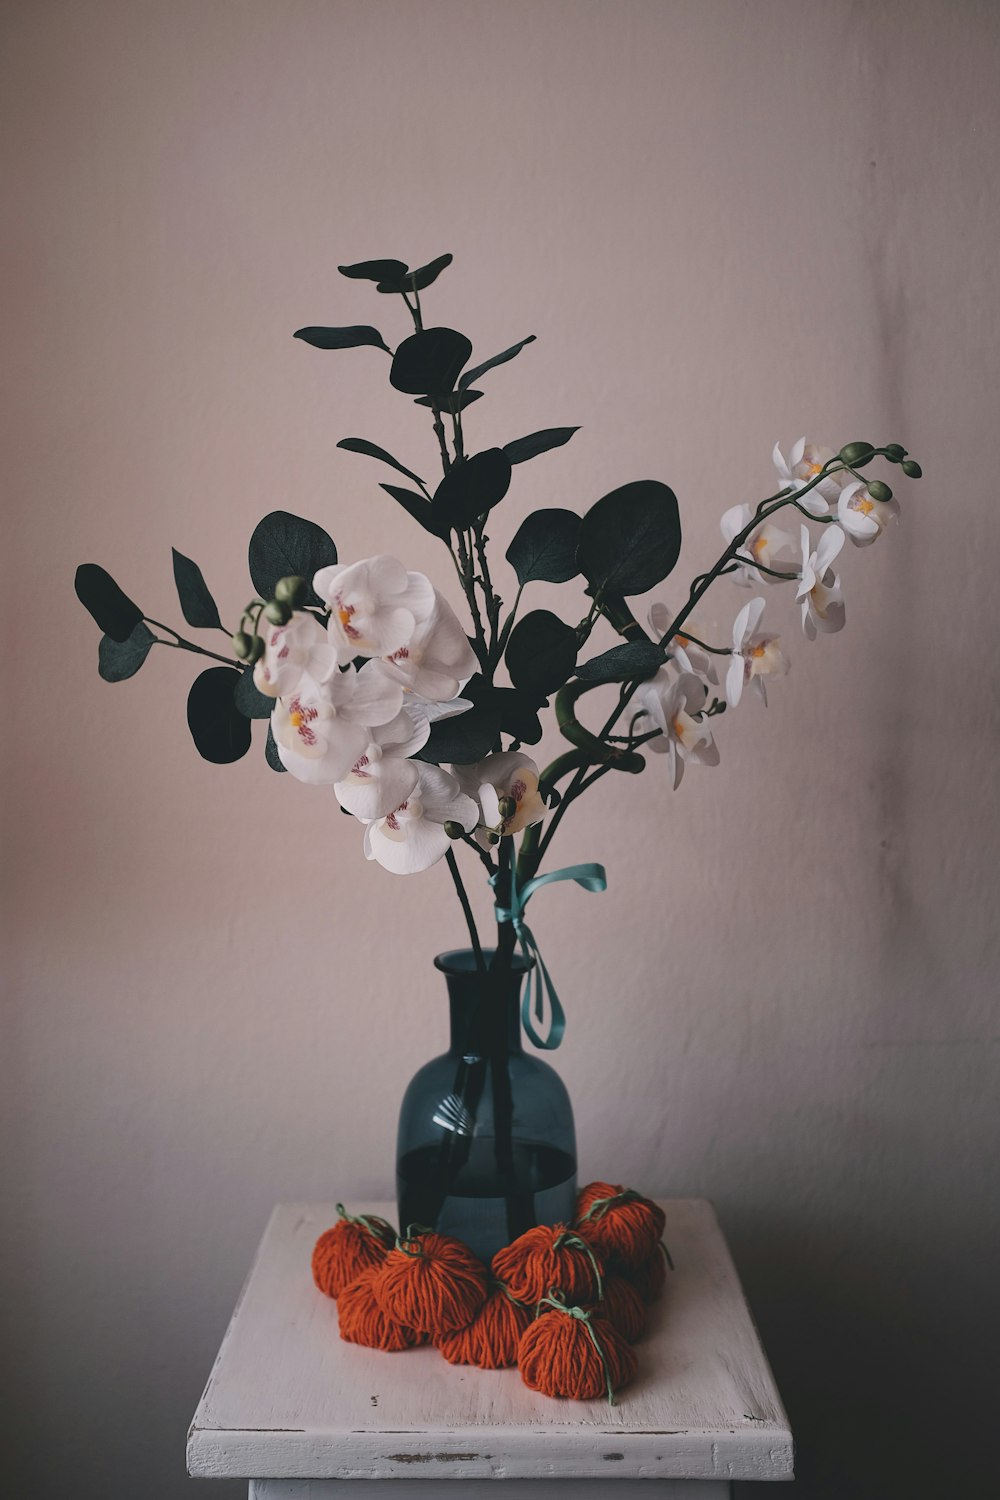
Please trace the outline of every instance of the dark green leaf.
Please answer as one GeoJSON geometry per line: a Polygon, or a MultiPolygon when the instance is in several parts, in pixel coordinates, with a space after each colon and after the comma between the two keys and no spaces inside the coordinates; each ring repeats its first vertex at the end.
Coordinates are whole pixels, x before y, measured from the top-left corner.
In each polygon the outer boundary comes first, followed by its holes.
{"type": "Polygon", "coordinates": [[[472,352],[471,342],[462,334],[452,329],[442,327],[428,329],[415,333],[401,343],[397,349],[390,373],[390,382],[394,388],[408,394],[440,396],[452,391],[459,374],[472,352]]]}
{"type": "Polygon", "coordinates": [[[377,445],[358,438],[349,438],[338,441],[337,447],[342,449],[378,459],[387,464],[418,484],[424,483],[417,475],[403,465],[389,453],[377,445]]]}
{"type": "Polygon", "coordinates": [[[579,570],[576,559],[581,520],[575,513],[561,508],[549,508],[534,512],[525,519],[505,554],[522,586],[531,581],[566,582],[578,575],[579,570]]]}
{"type": "Polygon", "coordinates": [[[265,747],[265,758],[269,767],[276,772],[285,773],[287,769],[281,761],[271,727],[269,724],[265,747]]]}
{"type": "Polygon", "coordinates": [[[453,254],[445,253],[413,272],[408,273],[406,280],[406,290],[412,290],[421,291],[434,282],[442,271],[453,262],[453,254]]]}
{"type": "Polygon", "coordinates": [[[493,447],[453,465],[436,490],[433,497],[433,509],[446,533],[450,529],[465,529],[504,498],[511,483],[511,466],[501,449],[493,447]]]}
{"type": "Polygon", "coordinates": [[[242,669],[240,678],[234,689],[233,700],[239,712],[249,719],[262,719],[269,718],[275,706],[275,699],[262,694],[257,688],[254,679],[252,667],[248,666],[242,669]]]}
{"type": "Polygon", "coordinates": [[[382,482],[380,486],[396,500],[425,530],[443,540],[448,540],[448,528],[442,525],[430,501],[416,492],[382,482]]]}
{"type": "Polygon", "coordinates": [[[382,336],[374,327],[363,325],[336,328],[312,326],[301,328],[292,335],[320,349],[342,349],[366,346],[375,346],[392,353],[382,336]]]}
{"type": "Polygon", "coordinates": [[[464,411],[466,407],[482,397],[483,392],[470,390],[443,395],[438,398],[427,396],[416,397],[414,403],[432,409],[436,404],[442,412],[452,414],[464,411]]]}
{"type": "Polygon", "coordinates": [[[99,647],[99,674],[105,681],[116,682],[128,679],[140,669],[156,639],[142,620],[124,642],[119,642],[107,635],[102,636],[99,647]]]}
{"type": "Polygon", "coordinates": [[[376,282],[392,280],[401,281],[408,275],[408,267],[400,260],[390,258],[388,259],[375,259],[338,267],[339,273],[351,279],[366,279],[376,282]]]}
{"type": "Polygon", "coordinates": [[[575,630],[549,611],[537,610],[526,615],[513,629],[504,655],[513,686],[538,697],[544,697],[562,687],[573,673],[577,654],[577,639],[575,630]]]}
{"type": "Polygon", "coordinates": [[[676,564],[680,550],[681,532],[677,500],[672,490],[662,482],[647,480],[627,484],[606,495],[589,510],[582,520],[577,558],[580,569],[593,587],[624,595],[633,595],[645,592],[664,580],[676,564]]]}
{"type": "Polygon", "coordinates": [[[198,565],[172,547],[174,579],[184,617],[188,624],[198,628],[221,628],[221,621],[216,603],[208,588],[198,565]]]}
{"type": "Polygon", "coordinates": [[[190,690],[187,703],[188,725],[197,749],[204,759],[217,764],[233,763],[247,753],[251,742],[251,723],[237,708],[234,701],[234,690],[240,679],[239,671],[223,666],[208,668],[196,678],[190,690]]]}
{"type": "Polygon", "coordinates": [[[512,359],[529,343],[535,341],[535,335],[530,335],[521,341],[463,374],[459,382],[459,389],[464,390],[473,384],[483,373],[512,359]]]}
{"type": "Polygon", "coordinates": [[[454,717],[440,720],[432,725],[429,740],[414,757],[428,763],[470,764],[483,758],[495,748],[500,729],[501,709],[497,691],[477,673],[463,688],[461,697],[473,700],[473,707],[454,717]]]}
{"type": "Polygon", "coordinates": [[[323,528],[310,521],[284,511],[275,511],[263,518],[254,530],[249,546],[249,570],[255,588],[262,599],[271,600],[278,579],[288,576],[304,577],[310,585],[305,602],[315,604],[320,602],[311,586],[311,580],[318,569],[337,563],[337,548],[323,528]]]}
{"type": "Polygon", "coordinates": [[[662,647],[651,641],[637,641],[618,645],[578,667],[576,674],[580,679],[590,682],[624,682],[636,679],[641,680],[654,674],[666,659],[666,654],[662,647]]]}
{"type": "Polygon", "coordinates": [[[579,428],[575,427],[567,427],[541,430],[505,445],[503,450],[512,464],[520,463],[565,444],[579,428]]]}
{"type": "Polygon", "coordinates": [[[494,689],[500,702],[500,729],[525,744],[537,744],[541,738],[543,731],[538,710],[547,706],[547,700],[514,688],[499,688],[494,689]]]}
{"type": "Polygon", "coordinates": [[[92,616],[102,632],[119,644],[127,641],[135,628],[143,619],[142,611],[120,588],[107,571],[98,565],[90,563],[77,567],[75,578],[75,591],[80,601],[92,616]]]}

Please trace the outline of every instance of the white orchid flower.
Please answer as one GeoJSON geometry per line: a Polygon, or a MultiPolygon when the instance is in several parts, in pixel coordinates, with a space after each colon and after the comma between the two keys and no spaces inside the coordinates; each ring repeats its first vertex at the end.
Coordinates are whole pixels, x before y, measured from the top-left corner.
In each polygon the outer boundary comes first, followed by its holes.
{"type": "MultiPolygon", "coordinates": [[[[800,489],[814,479],[835,455],[832,449],[813,444],[802,437],[792,446],[787,463],[779,446],[775,444],[772,456],[782,488],[800,489]]],[[[844,470],[825,477],[819,484],[800,499],[799,503],[815,517],[828,514],[830,503],[835,501],[844,482],[844,470]]]]}
{"type": "MultiPolygon", "coordinates": [[[[762,567],[794,575],[798,569],[794,535],[766,520],[750,534],[740,549],[762,567]]],[[[733,506],[720,518],[720,528],[727,545],[732,543],[736,537],[753,519],[755,508],[748,504],[733,506]]],[[[745,558],[740,558],[737,572],[728,575],[738,586],[755,587],[762,583],[770,585],[782,581],[765,572],[761,572],[745,558]]]]}
{"type": "Polygon", "coordinates": [[[284,626],[266,626],[264,653],[253,668],[254,684],[263,695],[271,697],[287,696],[295,692],[304,676],[319,684],[325,682],[336,668],[338,657],[336,649],[331,645],[324,627],[315,616],[305,611],[296,611],[284,626]]]}
{"type": "MultiPolygon", "coordinates": [[[[718,680],[712,655],[684,634],[682,630],[672,637],[669,648],[679,670],[696,672],[715,685],[718,680]]],[[[666,602],[658,601],[649,606],[648,619],[653,636],[658,640],[666,634],[675,616],[674,612],[666,602]]],[[[700,635],[701,631],[692,618],[686,622],[700,635]]]]}
{"type": "Polygon", "coordinates": [[[469,833],[476,825],[480,811],[475,802],[461,791],[457,778],[437,765],[417,763],[418,780],[412,792],[388,814],[367,824],[364,839],[364,854],[394,874],[413,874],[428,869],[445,855],[451,842],[444,829],[445,822],[456,821],[469,833]]]}
{"type": "Polygon", "coordinates": [[[295,694],[278,700],[271,717],[271,726],[281,762],[297,779],[310,784],[331,784],[343,780],[364,754],[372,739],[372,730],[393,720],[401,711],[404,691],[366,663],[359,672],[352,666],[343,671],[335,671],[327,682],[321,685],[304,678],[295,694]]]}
{"type": "Polygon", "coordinates": [[[747,683],[755,688],[766,706],[767,702],[765,676],[788,673],[788,663],[781,651],[778,637],[756,630],[765,606],[764,598],[758,597],[748,602],[739,612],[734,623],[732,656],[726,678],[726,697],[730,707],[738,706],[747,683]]]}
{"type": "Polygon", "coordinates": [[[416,787],[419,777],[419,767],[410,759],[426,742],[430,732],[430,723],[423,709],[408,700],[399,714],[387,724],[372,729],[370,742],[347,776],[334,784],[334,791],[341,806],[360,820],[367,822],[383,817],[406,800],[416,787]]]}
{"type": "Polygon", "coordinates": [[[429,580],[422,574],[407,571],[401,562],[387,555],[378,555],[350,565],[334,565],[321,569],[313,579],[313,588],[330,610],[328,637],[337,648],[342,665],[358,656],[386,657],[406,646],[413,635],[417,624],[427,619],[434,609],[435,592],[429,580]]]}
{"type": "Polygon", "coordinates": [[[719,753],[706,718],[700,717],[707,695],[707,689],[703,681],[693,674],[685,672],[675,677],[662,667],[654,677],[639,689],[638,697],[643,711],[661,731],[660,735],[646,742],[650,750],[667,755],[673,788],[679,787],[686,762],[711,766],[719,764],[719,753]]]}
{"type": "Polygon", "coordinates": [[[401,683],[404,688],[433,703],[446,703],[455,698],[466,681],[479,670],[479,663],[458,618],[446,600],[435,589],[433,610],[424,618],[418,619],[408,640],[396,650],[381,659],[380,666],[390,678],[401,683]]]}
{"type": "Polygon", "coordinates": [[[547,810],[538,789],[539,773],[536,763],[520,751],[490,754],[478,763],[452,767],[463,792],[475,800],[480,810],[482,827],[477,828],[475,838],[485,848],[491,847],[486,830],[491,829],[502,835],[516,834],[529,825],[542,821],[547,810]],[[504,819],[500,812],[500,800],[510,798],[515,804],[514,812],[504,819]]]}
{"type": "Polygon", "coordinates": [[[815,552],[811,550],[811,536],[805,524],[801,529],[801,546],[802,556],[801,579],[796,597],[801,601],[803,631],[810,640],[814,640],[818,632],[834,633],[842,629],[845,622],[845,611],[839,577],[832,572],[832,564],[845,543],[845,533],[839,525],[826,525],[815,552]]]}
{"type": "Polygon", "coordinates": [[[854,480],[841,491],[837,503],[838,520],[849,538],[857,546],[870,545],[882,534],[889,522],[899,517],[899,505],[894,496],[889,502],[875,501],[869,494],[863,480],[854,480]]]}

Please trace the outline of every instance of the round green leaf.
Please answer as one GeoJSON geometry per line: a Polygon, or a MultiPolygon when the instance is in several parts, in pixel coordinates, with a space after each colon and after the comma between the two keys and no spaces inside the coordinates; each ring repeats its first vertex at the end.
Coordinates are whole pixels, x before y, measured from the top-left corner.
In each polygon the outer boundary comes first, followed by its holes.
{"type": "Polygon", "coordinates": [[[645,592],[663,581],[675,567],[680,552],[681,532],[677,500],[672,490],[660,481],[644,480],[624,485],[605,496],[590,509],[582,520],[577,556],[579,567],[593,588],[628,596],[645,592]]]}
{"type": "Polygon", "coordinates": [[[506,664],[514,687],[543,698],[560,689],[574,672],[577,653],[577,639],[575,630],[549,611],[537,610],[526,615],[513,629],[505,653],[506,664]]]}
{"type": "Polygon", "coordinates": [[[172,548],[174,578],[183,614],[187,623],[197,628],[222,628],[218,608],[205,582],[199,565],[172,548]]]}
{"type": "Polygon", "coordinates": [[[566,582],[578,575],[579,570],[576,557],[581,521],[580,517],[571,511],[554,507],[536,511],[529,515],[518,530],[506,553],[521,585],[533,581],[566,582]]]}
{"type": "Polygon", "coordinates": [[[445,529],[466,529],[505,497],[511,483],[511,465],[500,448],[493,448],[474,455],[464,461],[454,464],[435,491],[432,503],[434,512],[445,529]]]}
{"type": "Polygon", "coordinates": [[[253,531],[249,546],[249,570],[254,586],[262,599],[271,600],[278,580],[287,576],[304,577],[310,584],[306,602],[316,604],[320,602],[311,587],[312,578],[319,569],[337,563],[337,548],[326,532],[315,523],[284,511],[275,511],[264,517],[253,531]]]}
{"type": "Polygon", "coordinates": [[[116,682],[128,679],[140,669],[156,639],[142,620],[124,642],[118,642],[108,635],[102,636],[99,647],[99,674],[104,681],[116,682]]]}
{"type": "Polygon", "coordinates": [[[471,764],[483,758],[495,749],[500,729],[501,708],[497,690],[477,673],[463,688],[461,697],[472,700],[473,707],[458,715],[432,723],[429,739],[413,758],[432,764],[471,764]]]}
{"type": "Polygon", "coordinates": [[[666,656],[665,650],[653,641],[635,641],[619,645],[580,665],[576,672],[577,677],[587,682],[622,682],[649,677],[665,662],[666,656]]]}
{"type": "Polygon", "coordinates": [[[390,382],[397,390],[414,395],[443,395],[452,391],[460,373],[472,352],[472,344],[463,334],[451,329],[442,327],[428,329],[415,333],[401,343],[396,351],[390,373],[390,382]]]}
{"type": "Polygon", "coordinates": [[[75,590],[79,599],[103,632],[118,644],[127,641],[135,628],[143,620],[143,613],[133,601],[127,597],[107,571],[98,565],[90,563],[78,566],[75,577],[75,590]]]}
{"type": "Polygon", "coordinates": [[[226,764],[234,762],[246,754],[251,742],[251,721],[241,713],[234,702],[234,691],[240,679],[239,671],[223,666],[208,668],[196,678],[189,692],[187,704],[187,721],[196,747],[203,758],[215,764],[226,764]]]}
{"type": "Polygon", "coordinates": [[[275,705],[275,700],[261,693],[256,686],[252,667],[243,668],[233,693],[233,700],[238,711],[248,719],[269,719],[275,705]]]}

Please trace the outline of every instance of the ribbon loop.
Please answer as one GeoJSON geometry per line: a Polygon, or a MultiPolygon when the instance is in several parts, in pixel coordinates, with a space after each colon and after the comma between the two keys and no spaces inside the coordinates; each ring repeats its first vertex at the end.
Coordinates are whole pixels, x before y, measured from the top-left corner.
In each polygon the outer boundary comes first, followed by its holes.
{"type": "MultiPolygon", "coordinates": [[[[558,994],[539,950],[536,939],[524,920],[523,913],[528,901],[537,890],[550,883],[571,880],[586,890],[597,893],[607,889],[606,871],[599,863],[587,863],[567,867],[532,878],[519,888],[515,872],[511,879],[511,903],[509,907],[495,906],[495,916],[498,923],[511,922],[523,954],[529,963],[521,1012],[522,1025],[533,1045],[542,1050],[555,1050],[561,1043],[565,1031],[566,1019],[558,994]],[[545,1034],[535,1025],[531,1014],[541,1024],[547,997],[549,1012],[549,1027],[545,1034]]],[[[493,875],[490,882],[495,887],[497,876],[493,875]]]]}

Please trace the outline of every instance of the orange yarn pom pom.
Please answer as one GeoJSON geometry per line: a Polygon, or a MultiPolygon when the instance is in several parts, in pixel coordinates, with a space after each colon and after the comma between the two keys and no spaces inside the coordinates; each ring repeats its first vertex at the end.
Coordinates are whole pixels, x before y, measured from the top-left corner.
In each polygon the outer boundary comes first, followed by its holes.
{"type": "Polygon", "coordinates": [[[352,1216],[347,1214],[342,1204],[337,1203],[338,1222],[319,1237],[312,1252],[312,1273],[315,1284],[327,1296],[337,1298],[343,1289],[366,1270],[380,1265],[396,1241],[395,1231],[385,1220],[373,1215],[352,1216]]]}
{"type": "Polygon", "coordinates": [[[656,1301],[663,1292],[666,1279],[666,1259],[663,1247],[658,1246],[651,1256],[639,1266],[629,1268],[621,1267],[622,1274],[635,1287],[643,1301],[648,1304],[656,1301]]]}
{"type": "Polygon", "coordinates": [[[374,1295],[373,1282],[380,1268],[372,1267],[342,1289],[338,1304],[339,1335],[343,1340],[371,1348],[392,1352],[399,1352],[423,1342],[422,1335],[411,1328],[400,1325],[387,1317],[378,1304],[374,1295]]]}
{"type": "Polygon", "coordinates": [[[636,1287],[622,1274],[610,1271],[604,1277],[604,1298],[598,1306],[589,1310],[607,1319],[628,1343],[633,1343],[641,1337],[646,1325],[646,1312],[642,1297],[636,1287]]]}
{"type": "Polygon", "coordinates": [[[638,1266],[652,1255],[664,1231],[666,1218],[657,1204],[633,1190],[602,1182],[593,1182],[582,1189],[577,1200],[576,1227],[579,1233],[604,1256],[624,1266],[638,1266]]]}
{"type": "Polygon", "coordinates": [[[408,1237],[399,1239],[377,1272],[373,1285],[375,1296],[384,1313],[394,1322],[436,1337],[466,1326],[475,1318],[487,1297],[487,1270],[465,1245],[456,1239],[429,1231],[416,1231],[411,1228],[408,1237]]]}
{"type": "Polygon", "coordinates": [[[533,1319],[532,1311],[513,1300],[503,1287],[496,1283],[475,1319],[466,1327],[438,1337],[433,1341],[446,1360],[454,1364],[468,1364],[484,1369],[501,1369],[516,1365],[519,1342],[522,1335],[533,1319]]]}
{"type": "Polygon", "coordinates": [[[515,1299],[529,1305],[536,1305],[553,1290],[563,1293],[567,1301],[584,1305],[600,1300],[602,1263],[600,1256],[573,1230],[562,1224],[538,1226],[526,1231],[509,1245],[496,1252],[492,1264],[494,1275],[504,1284],[515,1299]]]}
{"type": "Polygon", "coordinates": [[[634,1377],[637,1367],[637,1356],[608,1320],[579,1308],[554,1305],[551,1311],[544,1312],[523,1334],[518,1351],[518,1363],[524,1383],[531,1389],[547,1395],[581,1400],[595,1398],[606,1392],[610,1404],[614,1404],[614,1393],[634,1377]]]}

